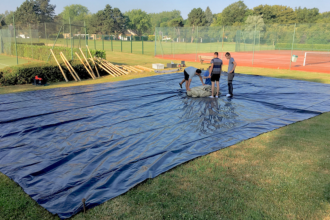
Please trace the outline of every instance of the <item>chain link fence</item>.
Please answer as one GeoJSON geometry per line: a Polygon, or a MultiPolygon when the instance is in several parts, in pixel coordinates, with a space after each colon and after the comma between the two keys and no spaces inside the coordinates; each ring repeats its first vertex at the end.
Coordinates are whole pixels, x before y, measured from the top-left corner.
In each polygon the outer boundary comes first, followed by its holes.
{"type": "Polygon", "coordinates": [[[299,70],[321,72],[330,72],[330,24],[316,23],[318,24],[283,24],[261,25],[230,26],[210,27],[181,27],[177,28],[171,27],[160,27],[155,30],[156,40],[154,52],[154,56],[166,59],[192,61],[207,63],[212,57],[214,52],[219,52],[219,57],[226,62],[224,54],[229,51],[241,66],[261,67],[270,68],[299,70]]]}

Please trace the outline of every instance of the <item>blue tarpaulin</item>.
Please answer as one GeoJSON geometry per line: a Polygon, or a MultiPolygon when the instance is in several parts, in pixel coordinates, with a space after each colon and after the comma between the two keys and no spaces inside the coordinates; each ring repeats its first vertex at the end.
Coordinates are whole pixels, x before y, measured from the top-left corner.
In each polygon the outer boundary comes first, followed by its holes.
{"type": "MultiPolygon", "coordinates": [[[[86,198],[86,207],[90,208],[124,193],[142,181],[156,176],[180,164],[206,154],[235,144],[239,142],[290,124],[313,117],[330,110],[330,85],[303,81],[237,74],[234,80],[234,99],[228,99],[222,95],[219,99],[187,97],[184,89],[180,89],[178,84],[183,78],[183,74],[176,73],[120,82],[10,94],[0,96],[0,171],[20,185],[24,191],[43,207],[62,218],[67,218],[83,210],[82,199],[86,198]]],[[[221,93],[227,94],[226,76],[221,76],[221,93]]],[[[192,86],[201,85],[197,76],[193,81],[192,86]]]]}

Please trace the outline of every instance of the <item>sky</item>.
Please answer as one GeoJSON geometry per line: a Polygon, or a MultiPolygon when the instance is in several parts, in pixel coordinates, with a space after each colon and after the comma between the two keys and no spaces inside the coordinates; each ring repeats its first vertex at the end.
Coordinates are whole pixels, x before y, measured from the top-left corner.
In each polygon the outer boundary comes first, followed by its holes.
{"type": "MultiPolygon", "coordinates": [[[[106,4],[109,4],[113,7],[117,7],[123,12],[125,12],[134,9],[141,9],[149,13],[156,13],[164,11],[180,10],[183,18],[185,19],[188,17],[188,13],[194,8],[201,7],[204,11],[208,5],[209,6],[213,14],[220,13],[225,7],[239,0],[233,0],[223,1],[217,0],[125,0],[113,1],[91,0],[50,0],[51,4],[56,4],[56,9],[55,11],[57,15],[62,12],[65,6],[73,4],[80,4],[86,6],[93,14],[100,10],[104,9],[106,4]]],[[[267,0],[263,1],[257,0],[244,0],[244,2],[250,9],[261,4],[275,5],[282,5],[289,6],[294,9],[296,7],[318,8],[322,14],[322,12],[330,11],[330,0],[267,0]]],[[[22,4],[26,0],[12,0],[8,1],[4,0],[0,0],[0,13],[4,13],[6,10],[11,11],[16,10],[16,8],[22,4]]]]}

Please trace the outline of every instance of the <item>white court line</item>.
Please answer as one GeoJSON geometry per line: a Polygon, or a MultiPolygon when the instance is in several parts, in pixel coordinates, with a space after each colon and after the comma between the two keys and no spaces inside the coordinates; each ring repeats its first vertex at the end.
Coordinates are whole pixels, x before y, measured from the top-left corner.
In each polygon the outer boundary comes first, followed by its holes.
{"type": "Polygon", "coordinates": [[[4,64],[0,63],[0,65],[9,66],[9,65],[4,64]]]}

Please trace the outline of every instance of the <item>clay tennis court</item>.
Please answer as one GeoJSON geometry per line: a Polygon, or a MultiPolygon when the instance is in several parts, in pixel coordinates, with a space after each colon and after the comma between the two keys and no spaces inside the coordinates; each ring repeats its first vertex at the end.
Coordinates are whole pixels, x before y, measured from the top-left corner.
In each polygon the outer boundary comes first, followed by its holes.
{"type": "MultiPolygon", "coordinates": [[[[274,50],[270,51],[269,50],[265,51],[261,51],[249,52],[230,52],[237,62],[239,66],[258,67],[264,68],[281,69],[290,69],[291,50],[274,50]]],[[[330,52],[301,51],[296,50],[291,53],[298,56],[297,62],[291,62],[291,70],[295,70],[311,72],[315,72],[330,73],[330,52]],[[304,58],[306,52],[308,52],[306,61],[306,65],[304,67],[304,58]]],[[[213,53],[198,53],[197,56],[194,52],[193,54],[182,54],[158,55],[155,57],[172,60],[182,60],[195,62],[199,62],[199,56],[213,56],[213,53]]],[[[228,59],[227,61],[224,56],[225,52],[223,53],[219,53],[219,57],[223,59],[225,65],[229,64],[228,63],[228,59]]],[[[209,63],[209,60],[207,60],[203,63],[209,63]]]]}

